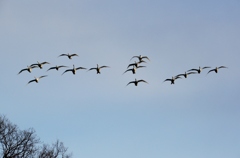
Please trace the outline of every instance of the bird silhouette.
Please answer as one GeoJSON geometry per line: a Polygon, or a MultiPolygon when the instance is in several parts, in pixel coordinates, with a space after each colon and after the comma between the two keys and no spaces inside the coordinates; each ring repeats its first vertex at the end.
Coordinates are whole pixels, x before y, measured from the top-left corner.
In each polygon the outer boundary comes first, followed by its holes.
{"type": "Polygon", "coordinates": [[[63,72],[62,75],[65,73],[70,71],[75,75],[77,70],[82,69],[87,69],[83,67],[79,67],[75,68],[74,64],[73,66],[73,69],[68,69],[63,72]]]}
{"type": "Polygon", "coordinates": [[[33,77],[36,79],[31,80],[26,84],[28,84],[32,82],[34,82],[38,83],[41,78],[46,77],[48,76],[46,75],[38,77],[33,77]]]}
{"type": "Polygon", "coordinates": [[[103,68],[109,68],[109,66],[100,66],[100,68],[98,64],[97,63],[97,67],[91,68],[87,71],[94,70],[96,70],[98,75],[99,74],[102,73],[99,71],[103,68]]]}
{"type": "Polygon", "coordinates": [[[33,68],[37,68],[37,66],[33,65],[35,66],[27,66],[27,68],[20,70],[18,74],[22,73],[24,71],[28,71],[30,74],[33,68]]]}
{"type": "Polygon", "coordinates": [[[57,57],[66,56],[70,59],[72,59],[73,56],[79,56],[76,54],[71,54],[67,53],[69,54],[62,54],[57,57]]]}
{"type": "Polygon", "coordinates": [[[215,73],[218,73],[218,70],[221,68],[228,68],[224,66],[219,66],[221,67],[216,67],[216,68],[209,71],[208,72],[207,74],[213,71],[215,71],[215,73]]]}
{"type": "Polygon", "coordinates": [[[125,86],[129,86],[127,85],[134,83],[135,86],[137,86],[139,82],[143,82],[148,84],[148,82],[144,80],[140,79],[142,80],[137,80],[135,77],[135,80],[130,82],[125,86]]]}

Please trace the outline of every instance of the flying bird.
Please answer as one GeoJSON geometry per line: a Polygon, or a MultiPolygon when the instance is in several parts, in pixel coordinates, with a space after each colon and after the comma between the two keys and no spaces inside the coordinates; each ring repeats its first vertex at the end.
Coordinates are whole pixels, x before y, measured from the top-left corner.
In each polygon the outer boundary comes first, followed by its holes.
{"type": "Polygon", "coordinates": [[[58,70],[57,71],[61,68],[64,67],[68,67],[66,66],[62,66],[64,65],[58,66],[57,65],[54,67],[50,67],[47,71],[54,69],[58,70]]]}
{"type": "Polygon", "coordinates": [[[91,68],[87,71],[94,70],[96,70],[98,75],[99,73],[100,75],[100,69],[105,68],[111,68],[108,66],[101,66],[100,68],[98,64],[97,63],[97,67],[91,68]]]}
{"type": "Polygon", "coordinates": [[[73,69],[68,69],[63,72],[62,75],[67,72],[72,71],[72,72],[75,76],[77,70],[82,69],[87,69],[83,67],[79,67],[75,68],[74,64],[73,66],[73,69]]]}
{"type": "Polygon", "coordinates": [[[38,77],[33,77],[36,79],[31,80],[26,84],[28,84],[32,82],[34,82],[38,83],[41,78],[46,77],[48,76],[46,75],[38,77]]]}
{"type": "Polygon", "coordinates": [[[32,69],[38,67],[36,66],[27,66],[27,68],[20,70],[20,72],[18,74],[22,73],[24,71],[29,71],[27,72],[31,73],[32,69]]]}
{"type": "Polygon", "coordinates": [[[183,74],[179,74],[176,76],[184,76],[186,79],[188,75],[191,74],[196,74],[198,72],[192,72],[186,73],[186,72],[183,74]]]}
{"type": "Polygon", "coordinates": [[[144,58],[149,60],[150,62],[150,59],[146,56],[138,55],[140,56],[134,56],[129,60],[132,60],[134,58],[138,58],[140,63],[142,61],[143,61],[144,58]]]}
{"type": "Polygon", "coordinates": [[[137,66],[137,67],[133,65],[133,68],[131,69],[127,69],[123,74],[129,71],[132,71],[133,75],[134,73],[135,75],[137,68],[142,68],[147,66],[137,66]]]}
{"type": "Polygon", "coordinates": [[[203,69],[209,68],[211,68],[207,66],[202,68],[200,67],[197,69],[192,69],[188,70],[188,72],[191,71],[196,71],[200,74],[203,69]]]}
{"type": "Polygon", "coordinates": [[[127,86],[132,83],[136,84],[134,85],[137,86],[139,82],[143,82],[148,84],[148,82],[144,80],[140,79],[142,80],[137,80],[135,77],[135,81],[133,81],[129,82],[126,86],[127,86]]]}
{"type": "Polygon", "coordinates": [[[174,84],[175,80],[180,78],[181,80],[181,77],[177,76],[173,77],[171,79],[167,79],[162,82],[169,81],[171,81],[171,84],[174,84]]]}
{"type": "Polygon", "coordinates": [[[41,63],[37,61],[37,63],[31,65],[31,66],[35,66],[35,65],[39,67],[41,69],[43,68],[41,67],[45,64],[51,64],[47,62],[43,62],[41,63]]]}
{"type": "Polygon", "coordinates": [[[133,62],[135,63],[129,64],[127,68],[130,68],[128,67],[133,66],[138,67],[140,63],[144,62],[145,64],[146,62],[142,60],[143,61],[135,62],[137,61],[133,62]]]}
{"type": "Polygon", "coordinates": [[[72,59],[73,56],[79,56],[76,54],[71,54],[67,53],[69,54],[63,54],[59,55],[59,57],[62,56],[66,56],[70,59],[72,59]]]}
{"type": "Polygon", "coordinates": [[[214,69],[210,70],[207,74],[213,71],[215,71],[215,73],[218,73],[218,69],[223,68],[228,68],[224,66],[219,66],[221,67],[217,67],[214,69]]]}

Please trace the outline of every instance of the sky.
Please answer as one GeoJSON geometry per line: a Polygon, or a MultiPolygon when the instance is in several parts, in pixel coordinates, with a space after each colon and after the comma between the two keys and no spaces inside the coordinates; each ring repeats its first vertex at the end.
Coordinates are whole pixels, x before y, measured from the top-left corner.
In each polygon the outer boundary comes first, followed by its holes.
{"type": "Polygon", "coordinates": [[[50,144],[59,139],[75,157],[96,158],[130,158],[134,157],[143,158],[149,157],[154,158],[164,157],[169,158],[213,158],[240,157],[240,105],[240,86],[239,82],[240,74],[239,68],[240,48],[240,1],[236,0],[184,0],[180,1],[174,0],[169,1],[165,0],[120,0],[71,0],[67,1],[51,0],[32,1],[28,0],[0,0],[0,51],[1,55],[0,100],[0,114],[5,116],[12,122],[18,125],[20,129],[34,128],[42,142],[50,144]],[[174,85],[162,81],[190,69],[207,66],[214,68],[222,65],[229,68],[206,74],[211,69],[205,69],[199,74],[190,75],[186,78],[176,80],[174,85]],[[101,69],[101,75],[93,71],[78,70],[75,76],[69,72],[61,75],[65,69],[46,71],[51,67],[57,65],[65,65],[72,69],[72,65],[90,68],[107,64],[110,68],[101,69]],[[136,75],[129,72],[123,74],[129,64],[138,60],[131,57],[139,55],[149,56],[150,60],[143,64],[146,68],[138,69],[136,75]],[[18,75],[18,71],[38,61],[46,61],[50,63],[41,69],[33,69],[32,74],[25,71],[18,75]],[[145,79],[148,83],[141,83],[137,86],[126,84],[135,79],[145,79]],[[76,53],[80,56],[70,60],[66,57],[57,57],[66,53],[76,53]],[[49,75],[36,83],[31,83],[27,85],[28,81],[43,75],[49,75]]]}

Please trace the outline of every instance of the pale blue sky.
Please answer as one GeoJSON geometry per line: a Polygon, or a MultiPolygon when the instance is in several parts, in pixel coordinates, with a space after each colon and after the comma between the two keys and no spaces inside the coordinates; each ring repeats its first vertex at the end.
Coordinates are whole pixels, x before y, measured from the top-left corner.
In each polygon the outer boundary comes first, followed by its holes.
{"type": "Polygon", "coordinates": [[[32,1],[28,0],[0,0],[0,50],[1,54],[0,103],[0,113],[5,115],[22,129],[33,127],[40,138],[46,143],[51,143],[58,139],[64,142],[74,157],[95,158],[144,158],[148,157],[155,158],[163,157],[168,158],[224,158],[228,157],[235,158],[240,157],[240,95],[239,72],[240,44],[240,0],[229,0],[193,1],[188,0],[156,1],[139,0],[125,1],[105,0],[101,1],[93,0],[84,1],[74,0],[65,1],[53,0],[32,1]],[[186,79],[177,80],[174,86],[168,82],[162,83],[165,79],[199,66],[209,66],[214,67],[224,65],[229,69],[220,69],[219,74],[211,73],[206,76],[207,70],[203,71],[200,75],[193,75],[186,79]],[[61,75],[64,70],[45,72],[48,68],[58,64],[63,64],[69,66],[75,65],[89,68],[99,65],[110,65],[110,69],[103,69],[101,75],[83,70],[79,70],[75,76],[68,73],[61,75]],[[152,60],[146,64],[148,68],[139,70],[135,76],[129,72],[122,75],[130,61],[131,56],[140,55],[147,55],[152,60]],[[46,65],[42,70],[34,69],[32,73],[24,72],[17,76],[20,70],[38,61],[48,61],[52,65],[46,65]],[[140,83],[138,87],[131,85],[125,87],[127,83],[135,79],[145,79],[149,84],[140,83]],[[57,58],[61,53],[76,53],[80,56],[69,60],[63,57],[57,58]],[[26,86],[28,81],[39,75],[49,75],[41,80],[38,84],[32,83],[26,86]]]}

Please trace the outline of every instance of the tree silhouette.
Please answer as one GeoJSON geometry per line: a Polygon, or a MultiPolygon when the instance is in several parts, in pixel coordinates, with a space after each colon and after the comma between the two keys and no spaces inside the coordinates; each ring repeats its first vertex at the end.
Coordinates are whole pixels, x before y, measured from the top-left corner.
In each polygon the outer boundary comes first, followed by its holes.
{"type": "Polygon", "coordinates": [[[26,130],[21,130],[16,126],[18,125],[13,124],[4,116],[0,116],[0,156],[3,158],[70,158],[71,154],[66,153],[68,148],[64,147],[63,143],[58,140],[50,146],[46,144],[42,144],[39,139],[36,135],[34,129],[31,128],[26,130]]]}

